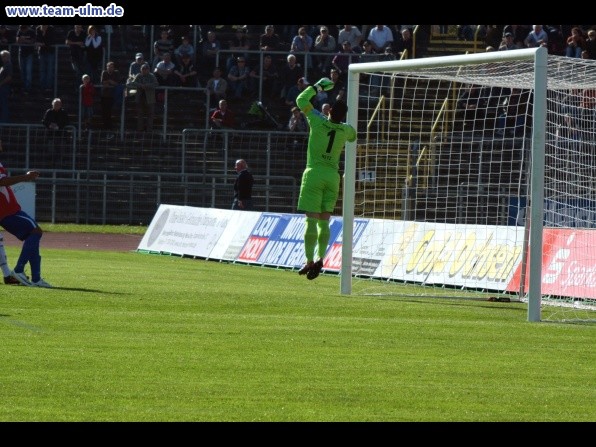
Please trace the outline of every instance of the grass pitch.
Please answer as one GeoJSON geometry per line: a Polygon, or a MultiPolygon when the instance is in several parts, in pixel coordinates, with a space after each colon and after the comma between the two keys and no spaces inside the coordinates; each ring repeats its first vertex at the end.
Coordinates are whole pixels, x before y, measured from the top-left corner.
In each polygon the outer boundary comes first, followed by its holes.
{"type": "MultiPolygon", "coordinates": [[[[142,421],[235,421],[413,422],[494,421],[596,421],[596,331],[595,326],[526,322],[526,304],[474,300],[401,297],[347,297],[339,294],[339,277],[325,274],[311,282],[293,271],[151,254],[42,249],[44,277],[55,286],[52,290],[0,285],[0,397],[0,421],[142,421]]],[[[7,248],[10,260],[18,256],[17,248],[7,248]]]]}

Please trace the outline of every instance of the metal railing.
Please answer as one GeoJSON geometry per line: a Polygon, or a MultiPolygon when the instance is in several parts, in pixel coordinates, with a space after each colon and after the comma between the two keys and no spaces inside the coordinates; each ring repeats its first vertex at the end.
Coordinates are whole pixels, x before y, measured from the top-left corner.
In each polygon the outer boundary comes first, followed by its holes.
{"type": "MultiPolygon", "coordinates": [[[[49,177],[45,176],[38,178],[36,192],[36,219],[43,222],[58,223],[148,225],[153,218],[160,204],[214,208],[231,208],[233,200],[233,186],[236,176],[214,174],[205,180],[200,174],[181,176],[171,173],[113,171],[87,171],[77,172],[73,178],[70,171],[62,170],[53,170],[49,177]]],[[[253,200],[256,210],[295,213],[295,205],[297,201],[297,180],[288,176],[263,176],[255,175],[255,183],[253,187],[253,200]]]]}
{"type": "Polygon", "coordinates": [[[121,138],[107,138],[107,131],[91,131],[83,138],[78,140],[75,126],[70,126],[60,135],[53,134],[40,124],[0,124],[0,137],[4,148],[0,160],[13,176],[34,168],[41,172],[36,191],[36,219],[55,223],[148,224],[160,203],[190,206],[229,208],[233,201],[234,161],[239,158],[246,159],[255,178],[253,193],[256,211],[295,213],[301,176],[306,156],[307,133],[281,131],[185,129],[181,132],[159,133],[122,132],[121,138]]]}

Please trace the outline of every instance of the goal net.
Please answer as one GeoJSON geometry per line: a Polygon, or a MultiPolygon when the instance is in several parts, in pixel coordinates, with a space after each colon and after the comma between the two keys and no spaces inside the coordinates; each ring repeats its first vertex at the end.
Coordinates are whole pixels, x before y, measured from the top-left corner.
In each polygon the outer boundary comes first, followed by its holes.
{"type": "Polygon", "coordinates": [[[348,76],[348,121],[358,129],[358,140],[346,147],[343,195],[343,236],[341,282],[341,294],[392,294],[403,296],[467,297],[528,303],[528,321],[553,320],[594,321],[596,306],[596,119],[596,61],[548,55],[544,48],[395,61],[351,63],[348,76]]]}

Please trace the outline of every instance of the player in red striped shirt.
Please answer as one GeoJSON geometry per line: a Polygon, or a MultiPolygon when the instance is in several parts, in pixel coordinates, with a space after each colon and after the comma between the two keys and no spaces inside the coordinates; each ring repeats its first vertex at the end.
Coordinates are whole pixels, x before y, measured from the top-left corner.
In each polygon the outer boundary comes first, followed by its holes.
{"type": "MultiPolygon", "coordinates": [[[[6,230],[23,242],[21,252],[16,264],[10,276],[17,279],[22,284],[28,286],[49,288],[52,286],[41,278],[41,259],[39,247],[43,232],[35,220],[22,210],[16,198],[11,186],[23,182],[35,181],[39,176],[39,171],[32,170],[23,175],[9,176],[4,166],[0,162],[0,225],[6,230]],[[30,264],[31,278],[30,280],[24,272],[26,264],[30,264]]],[[[0,152],[2,152],[2,144],[0,140],[0,152]]]]}

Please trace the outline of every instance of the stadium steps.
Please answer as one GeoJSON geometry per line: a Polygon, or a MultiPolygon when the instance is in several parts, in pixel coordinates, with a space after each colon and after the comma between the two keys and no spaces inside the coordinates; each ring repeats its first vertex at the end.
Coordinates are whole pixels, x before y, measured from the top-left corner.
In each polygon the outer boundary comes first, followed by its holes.
{"type": "Polygon", "coordinates": [[[448,32],[446,33],[441,33],[433,29],[430,34],[426,48],[425,57],[433,57],[449,55],[483,52],[485,51],[486,46],[482,40],[462,40],[457,37],[457,25],[449,25],[448,32]]]}

